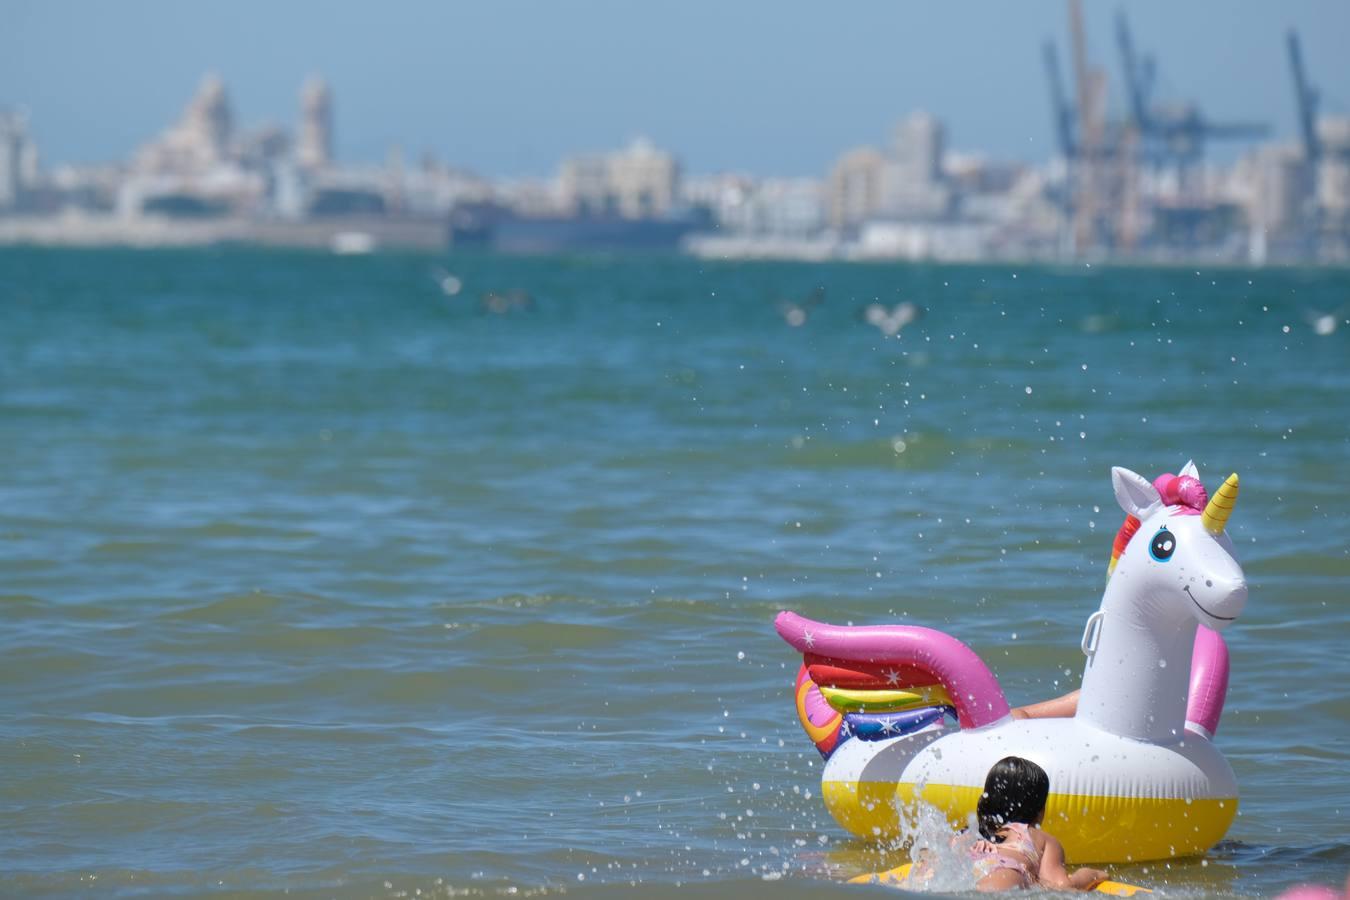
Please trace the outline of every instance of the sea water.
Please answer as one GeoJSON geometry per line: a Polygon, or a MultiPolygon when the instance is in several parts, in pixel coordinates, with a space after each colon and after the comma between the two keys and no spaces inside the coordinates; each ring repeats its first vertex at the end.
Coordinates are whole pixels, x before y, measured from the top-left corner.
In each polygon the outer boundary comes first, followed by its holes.
{"type": "Polygon", "coordinates": [[[0,250],[0,806],[0,894],[420,897],[573,894],[819,896],[852,875],[902,863],[903,852],[851,839],[820,801],[821,760],[798,727],[790,693],[799,660],[771,628],[780,608],[839,623],[911,622],[948,630],[984,655],[1015,704],[1046,698],[1077,686],[1083,621],[1097,607],[1119,512],[1109,484],[1112,464],[1154,476],[1194,458],[1209,489],[1239,471],[1242,495],[1230,526],[1252,590],[1244,616],[1229,629],[1233,683],[1217,740],[1241,783],[1242,809],[1226,840],[1202,859],[1112,868],[1112,876],[1181,893],[1268,896],[1298,881],[1342,882],[1350,868],[1349,598],[1350,276],[1346,271],[706,263],[674,258],[515,259],[403,255],[346,256],[241,250],[155,251],[0,250]],[[868,321],[865,307],[910,302],[924,313],[893,336],[868,321]]]}

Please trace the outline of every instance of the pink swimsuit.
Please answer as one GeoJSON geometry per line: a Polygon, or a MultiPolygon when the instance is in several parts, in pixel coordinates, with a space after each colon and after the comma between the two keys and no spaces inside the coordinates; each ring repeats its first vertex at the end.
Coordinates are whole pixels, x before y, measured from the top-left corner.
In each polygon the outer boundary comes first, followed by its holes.
{"type": "Polygon", "coordinates": [[[1008,869],[1018,872],[1022,877],[1023,883],[1028,886],[1036,881],[1033,871],[1039,869],[1039,853],[1029,831],[1029,825],[1013,822],[1002,829],[1004,840],[997,844],[982,840],[977,842],[970,852],[976,880],[980,880],[999,869],[1008,869]]]}

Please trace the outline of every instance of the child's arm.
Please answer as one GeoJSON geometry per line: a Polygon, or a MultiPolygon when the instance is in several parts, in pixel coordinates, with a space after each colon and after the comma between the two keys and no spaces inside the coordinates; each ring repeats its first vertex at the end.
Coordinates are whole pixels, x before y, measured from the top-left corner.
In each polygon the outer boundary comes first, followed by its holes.
{"type": "Polygon", "coordinates": [[[1068,694],[1053,699],[1011,709],[1011,714],[1014,719],[1059,718],[1073,717],[1076,713],[1080,691],[1076,690],[1068,694]]]}
{"type": "Polygon", "coordinates": [[[1080,868],[1070,875],[1065,867],[1063,849],[1059,841],[1051,835],[1044,833],[1045,845],[1042,853],[1038,876],[1038,880],[1045,886],[1057,890],[1088,890],[1107,878],[1106,872],[1088,868],[1080,868]]]}
{"type": "Polygon", "coordinates": [[[1105,871],[1091,868],[1083,867],[1072,873],[1069,878],[1070,884],[1075,890],[1088,891],[1107,880],[1108,875],[1105,871]]]}

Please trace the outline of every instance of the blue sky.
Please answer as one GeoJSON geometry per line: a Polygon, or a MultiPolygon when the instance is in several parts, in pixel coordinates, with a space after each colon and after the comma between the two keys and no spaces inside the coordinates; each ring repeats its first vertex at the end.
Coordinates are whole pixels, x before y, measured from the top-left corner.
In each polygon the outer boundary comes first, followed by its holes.
{"type": "MultiPolygon", "coordinates": [[[[393,142],[412,160],[428,149],[448,161],[492,176],[548,174],[567,153],[613,147],[640,133],[677,152],[690,172],[736,170],[779,175],[821,174],[843,149],[885,141],[894,121],[911,109],[926,108],[946,120],[950,146],[998,157],[1037,160],[1051,155],[1051,127],[1039,45],[1053,35],[1069,64],[1065,4],[1060,0],[925,3],[875,0],[841,3],[753,0],[604,0],[453,2],[390,0],[374,3],[263,2],[7,0],[0,4],[0,104],[27,108],[45,161],[121,160],[177,116],[207,69],[222,75],[242,124],[295,121],[300,83],[312,71],[327,77],[335,93],[338,156],[348,160],[380,160],[393,142]]],[[[1253,2],[1138,0],[1127,5],[1137,44],[1157,54],[1164,97],[1199,100],[1211,118],[1268,120],[1278,136],[1294,136],[1295,119],[1283,34],[1291,25],[1300,31],[1308,64],[1330,111],[1350,112],[1350,3],[1340,0],[1253,2]]],[[[1090,52],[1108,70],[1119,105],[1119,66],[1112,24],[1117,4],[1086,1],[1090,52]]]]}

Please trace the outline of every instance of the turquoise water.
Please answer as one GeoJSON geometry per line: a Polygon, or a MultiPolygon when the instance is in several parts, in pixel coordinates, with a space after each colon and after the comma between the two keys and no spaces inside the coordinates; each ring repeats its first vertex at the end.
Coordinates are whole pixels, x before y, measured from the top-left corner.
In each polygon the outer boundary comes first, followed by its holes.
{"type": "Polygon", "coordinates": [[[351,897],[578,894],[817,896],[844,877],[894,860],[846,837],[819,801],[819,759],[797,726],[789,695],[798,660],[771,628],[776,610],[857,623],[908,619],[951,631],[987,657],[1014,703],[1046,697],[1077,684],[1081,625],[1098,602],[1118,512],[1108,482],[1112,464],[1156,475],[1195,457],[1208,486],[1239,470],[1243,494],[1231,524],[1252,587],[1246,613],[1229,631],[1234,679],[1218,740],[1243,788],[1241,817],[1208,858],[1115,872],[1181,894],[1271,895],[1300,880],[1341,883],[1350,869],[1350,664],[1348,660],[1350,272],[721,264],[674,259],[523,260],[410,256],[340,257],[240,250],[166,253],[0,250],[0,609],[0,894],[19,895],[291,894],[351,897]],[[861,306],[917,302],[927,313],[893,339],[861,320],[861,306]],[[479,311],[481,294],[521,289],[535,306],[500,316],[479,311]],[[793,328],[778,306],[820,287],[826,300],[793,328]],[[461,295],[441,291],[438,266],[463,279],[461,295]]]}

